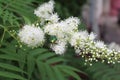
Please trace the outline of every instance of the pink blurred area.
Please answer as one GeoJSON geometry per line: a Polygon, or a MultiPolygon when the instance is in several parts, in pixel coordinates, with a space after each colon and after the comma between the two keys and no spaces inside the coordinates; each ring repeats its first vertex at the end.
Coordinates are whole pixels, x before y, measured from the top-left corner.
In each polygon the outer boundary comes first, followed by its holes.
{"type": "Polygon", "coordinates": [[[119,44],[120,44],[120,0],[88,0],[88,3],[83,6],[82,16],[84,21],[87,25],[87,28],[90,33],[91,31],[97,33],[97,34],[99,38],[100,39],[106,42],[107,43],[115,42],[119,44]]]}
{"type": "Polygon", "coordinates": [[[110,15],[113,16],[117,16],[118,14],[118,10],[120,10],[120,0],[111,0],[111,6],[110,15]]]}

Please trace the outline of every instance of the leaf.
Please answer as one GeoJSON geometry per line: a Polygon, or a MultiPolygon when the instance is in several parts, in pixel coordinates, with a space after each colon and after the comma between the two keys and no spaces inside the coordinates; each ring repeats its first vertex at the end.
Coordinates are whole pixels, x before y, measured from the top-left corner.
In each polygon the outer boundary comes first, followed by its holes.
{"type": "Polygon", "coordinates": [[[37,61],[37,67],[39,71],[41,79],[42,80],[48,80],[48,79],[45,67],[43,62],[37,61]]]}
{"type": "Polygon", "coordinates": [[[17,67],[10,64],[4,63],[0,63],[0,67],[6,69],[13,71],[15,71],[25,73],[24,71],[17,67]]]}
{"type": "Polygon", "coordinates": [[[31,77],[35,67],[35,61],[33,57],[34,56],[32,56],[29,54],[28,53],[27,60],[27,66],[28,76],[28,80],[30,80],[31,77]]]}
{"type": "Polygon", "coordinates": [[[57,67],[53,67],[54,72],[56,76],[57,80],[66,80],[64,76],[65,76],[57,67]]]}
{"type": "Polygon", "coordinates": [[[52,67],[48,66],[50,65],[44,64],[45,66],[46,72],[49,79],[50,80],[56,80],[54,75],[55,75],[53,71],[52,67]]]}
{"type": "Polygon", "coordinates": [[[69,66],[61,65],[63,66],[59,65],[57,66],[55,67],[57,67],[64,72],[69,75],[70,75],[78,80],[81,80],[80,76],[78,74],[77,75],[75,71],[79,72],[79,70],[69,66]]]}
{"type": "Polygon", "coordinates": [[[51,64],[62,62],[67,61],[65,59],[57,57],[53,58],[50,58],[50,59],[46,61],[46,63],[51,64]]]}
{"type": "Polygon", "coordinates": [[[55,53],[49,52],[50,53],[46,53],[41,55],[36,59],[41,60],[47,60],[47,59],[56,55],[55,53]]]}
{"type": "Polygon", "coordinates": [[[24,62],[19,60],[21,59],[18,59],[18,58],[11,55],[3,54],[1,54],[0,57],[0,59],[4,59],[9,60],[17,61],[24,62]]]}
{"type": "Polygon", "coordinates": [[[27,17],[23,16],[24,20],[25,20],[25,24],[31,24],[30,18],[29,20],[27,17]]]}
{"type": "Polygon", "coordinates": [[[17,74],[15,74],[11,72],[4,71],[0,71],[0,76],[3,77],[15,79],[26,80],[28,80],[23,77],[17,74]]]}
{"type": "MultiPolygon", "coordinates": [[[[81,80],[80,76],[73,71],[73,70],[61,69],[62,71],[69,75],[70,75],[78,80],[81,80]]],[[[63,66],[63,68],[64,68],[64,67],[63,66]]]]}
{"type": "MultiPolygon", "coordinates": [[[[70,66],[64,65],[55,65],[58,67],[62,69],[64,66],[64,69],[71,70],[78,72],[80,72],[80,70],[70,66]]],[[[81,70],[81,72],[82,72],[82,71],[81,70]]]]}
{"type": "Polygon", "coordinates": [[[48,52],[48,50],[44,48],[36,48],[38,49],[34,49],[31,51],[29,53],[34,56],[38,56],[38,55],[43,53],[48,52]]]}
{"type": "Polygon", "coordinates": [[[18,55],[20,60],[19,63],[18,63],[21,69],[25,69],[24,68],[26,64],[26,60],[27,52],[23,51],[20,49],[19,49],[17,53],[19,53],[16,55],[18,55]],[[22,62],[21,63],[21,61],[22,61],[22,62]]]}

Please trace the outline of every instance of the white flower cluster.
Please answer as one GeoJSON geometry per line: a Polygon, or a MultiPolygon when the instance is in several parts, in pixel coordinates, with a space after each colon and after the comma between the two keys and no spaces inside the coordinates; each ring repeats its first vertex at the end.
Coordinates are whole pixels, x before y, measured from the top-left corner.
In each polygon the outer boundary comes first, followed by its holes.
{"type": "Polygon", "coordinates": [[[35,15],[39,17],[42,21],[43,22],[47,20],[48,21],[52,23],[55,23],[59,21],[59,18],[57,14],[58,13],[54,13],[54,1],[50,0],[52,1],[50,1],[47,3],[45,3],[39,6],[34,12],[35,15]]]}
{"type": "Polygon", "coordinates": [[[26,26],[22,26],[24,27],[19,31],[18,36],[19,37],[21,42],[25,44],[29,47],[35,47],[43,45],[44,40],[45,41],[44,37],[44,33],[40,27],[36,27],[33,25],[24,25],[26,26]]]}
{"type": "Polygon", "coordinates": [[[67,39],[65,38],[69,39],[67,38],[72,35],[72,34],[78,30],[79,19],[75,17],[71,17],[65,20],[66,21],[61,21],[53,24],[49,24],[44,27],[45,34],[46,33],[50,35],[54,35],[59,39],[67,39]]]}
{"type": "Polygon", "coordinates": [[[108,45],[109,49],[113,49],[117,51],[120,51],[120,45],[116,44],[118,43],[113,42],[108,45]]]}
{"type": "Polygon", "coordinates": [[[34,12],[35,15],[41,18],[48,19],[51,15],[53,12],[54,6],[54,2],[52,1],[47,2],[49,3],[45,3],[39,6],[34,12]]]}
{"type": "Polygon", "coordinates": [[[76,17],[69,17],[69,18],[62,21],[63,20],[60,20],[57,14],[58,13],[54,13],[54,1],[50,1],[47,3],[45,3],[41,5],[35,10],[34,14],[39,17],[39,18],[41,21],[37,23],[42,25],[39,26],[39,24],[36,28],[34,25],[26,25],[19,31],[18,36],[19,37],[21,42],[25,44],[29,47],[36,47],[41,45],[45,41],[44,34],[49,35],[49,37],[47,39],[52,36],[55,36],[56,38],[56,40],[52,41],[50,48],[57,54],[64,54],[67,49],[68,44],[70,44],[75,50],[75,52],[85,58],[85,61],[88,62],[96,61],[101,60],[102,62],[106,62],[104,61],[108,60],[108,63],[112,63],[114,64],[117,60],[119,63],[120,56],[120,52],[113,50],[109,49],[104,43],[105,42],[95,40],[96,38],[96,34],[92,33],[89,34],[87,31],[80,31],[79,32],[78,27],[80,23],[80,20],[76,17]],[[45,24],[41,24],[42,22],[46,22],[45,24]],[[42,29],[39,27],[42,26],[42,29]]]}
{"type": "Polygon", "coordinates": [[[60,54],[60,55],[65,53],[66,49],[66,42],[61,41],[57,41],[57,44],[51,44],[51,48],[54,52],[55,51],[56,54],[60,54]]]}

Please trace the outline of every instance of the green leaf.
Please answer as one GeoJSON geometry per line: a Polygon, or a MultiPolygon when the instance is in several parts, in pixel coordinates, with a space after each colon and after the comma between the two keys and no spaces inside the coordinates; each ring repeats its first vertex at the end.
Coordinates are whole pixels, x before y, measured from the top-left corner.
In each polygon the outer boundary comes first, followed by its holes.
{"type": "Polygon", "coordinates": [[[48,80],[48,79],[45,67],[43,62],[37,61],[37,67],[40,74],[41,80],[48,80]]]}
{"type": "Polygon", "coordinates": [[[46,61],[46,63],[51,64],[62,62],[67,61],[65,59],[58,57],[54,57],[56,58],[50,58],[50,59],[46,61]]]}
{"type": "Polygon", "coordinates": [[[48,50],[43,48],[36,48],[38,49],[34,49],[29,52],[31,55],[36,56],[37,56],[43,53],[48,52],[48,50]]]}
{"type": "MultiPolygon", "coordinates": [[[[64,69],[71,70],[78,72],[80,72],[80,70],[70,66],[64,65],[55,65],[58,67],[62,69],[64,66],[64,69]]],[[[81,72],[82,72],[82,71],[81,70],[81,72]]]]}
{"type": "Polygon", "coordinates": [[[46,72],[49,79],[50,80],[56,80],[54,75],[55,75],[53,71],[52,67],[48,66],[50,65],[44,64],[45,66],[46,72]]]}
{"type": "MultiPolygon", "coordinates": [[[[62,69],[62,71],[69,75],[70,75],[78,80],[81,80],[80,76],[77,74],[72,70],[62,69]]],[[[64,68],[64,67],[63,66],[63,68],[64,68]]]]}
{"type": "Polygon", "coordinates": [[[17,67],[13,65],[5,63],[0,63],[0,67],[6,69],[13,71],[15,71],[25,73],[24,71],[17,67]]]}
{"type": "Polygon", "coordinates": [[[20,60],[21,60],[19,63],[20,68],[23,69],[24,69],[24,68],[26,64],[26,60],[27,52],[20,49],[17,51],[17,55],[18,55],[20,60]],[[22,62],[21,63],[21,61],[22,61],[22,62]]]}
{"type": "Polygon", "coordinates": [[[19,60],[21,59],[18,59],[18,58],[11,55],[3,54],[1,54],[0,57],[0,59],[10,60],[24,62],[19,60]]]}
{"type": "Polygon", "coordinates": [[[28,80],[30,80],[31,77],[35,67],[35,61],[34,57],[29,54],[28,53],[27,60],[27,66],[28,76],[28,80]]]}
{"type": "Polygon", "coordinates": [[[65,76],[57,67],[53,67],[54,72],[56,76],[57,80],[66,80],[65,77],[65,76]]]}
{"type": "Polygon", "coordinates": [[[56,55],[55,53],[50,52],[48,53],[43,54],[38,57],[38,60],[45,60],[56,55]]]}
{"type": "Polygon", "coordinates": [[[26,80],[28,80],[23,77],[17,74],[11,72],[1,71],[0,72],[0,76],[3,77],[15,79],[26,80]]]}
{"type": "Polygon", "coordinates": [[[25,24],[31,24],[30,18],[29,20],[27,17],[23,16],[24,20],[25,20],[25,24]]]}
{"type": "Polygon", "coordinates": [[[69,75],[70,75],[78,80],[81,80],[80,76],[78,74],[77,75],[75,71],[79,72],[79,70],[75,68],[68,66],[66,66],[62,65],[64,66],[59,65],[57,66],[55,67],[57,67],[64,72],[69,75]]]}

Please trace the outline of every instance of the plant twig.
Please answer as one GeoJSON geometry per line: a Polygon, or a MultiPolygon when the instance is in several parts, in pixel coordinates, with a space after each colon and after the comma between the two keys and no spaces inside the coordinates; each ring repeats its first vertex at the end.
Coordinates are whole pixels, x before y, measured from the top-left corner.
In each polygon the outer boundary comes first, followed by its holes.
{"type": "Polygon", "coordinates": [[[5,34],[6,30],[4,29],[4,30],[3,34],[1,38],[1,42],[2,44],[5,34]]]}
{"type": "Polygon", "coordinates": [[[4,30],[6,32],[17,41],[19,45],[21,45],[17,38],[6,29],[8,28],[6,28],[2,25],[0,25],[0,28],[1,26],[4,30]]]}

